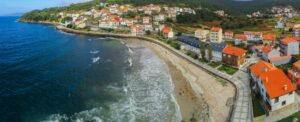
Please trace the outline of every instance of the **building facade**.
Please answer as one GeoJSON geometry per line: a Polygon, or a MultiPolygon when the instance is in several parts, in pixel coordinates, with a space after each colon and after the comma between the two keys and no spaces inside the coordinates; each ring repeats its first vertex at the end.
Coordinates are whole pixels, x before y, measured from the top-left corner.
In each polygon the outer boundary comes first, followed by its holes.
{"type": "Polygon", "coordinates": [[[246,53],[247,51],[240,48],[235,47],[231,46],[227,46],[223,49],[222,54],[222,63],[238,68],[242,68],[241,67],[246,61],[246,53]]]}
{"type": "Polygon", "coordinates": [[[210,33],[210,41],[213,42],[219,43],[223,42],[223,33],[221,28],[219,28],[213,27],[215,28],[211,28],[210,33]]]}

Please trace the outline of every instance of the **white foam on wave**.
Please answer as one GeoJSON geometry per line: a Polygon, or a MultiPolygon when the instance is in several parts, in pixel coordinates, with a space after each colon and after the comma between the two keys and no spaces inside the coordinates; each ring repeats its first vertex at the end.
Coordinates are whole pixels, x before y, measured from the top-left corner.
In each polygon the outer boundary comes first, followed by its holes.
{"type": "Polygon", "coordinates": [[[57,114],[50,115],[47,119],[42,121],[43,122],[61,122],[65,121],[80,122],[85,122],[89,121],[96,122],[100,122],[104,121],[99,117],[103,115],[103,109],[101,108],[92,108],[94,109],[84,111],[77,113],[76,113],[73,115],[69,116],[57,114]]]}
{"type": "Polygon", "coordinates": [[[99,61],[100,59],[100,57],[94,57],[96,58],[92,58],[92,62],[95,63],[99,61]]]}
{"type": "Polygon", "coordinates": [[[99,52],[99,50],[93,50],[95,51],[90,51],[91,54],[98,54],[99,52]]]}
{"type": "Polygon", "coordinates": [[[76,35],[72,33],[68,33],[63,31],[57,31],[60,33],[67,35],[76,35]]]}
{"type": "Polygon", "coordinates": [[[132,67],[133,64],[132,59],[133,58],[128,58],[128,62],[130,67],[132,67]]]}

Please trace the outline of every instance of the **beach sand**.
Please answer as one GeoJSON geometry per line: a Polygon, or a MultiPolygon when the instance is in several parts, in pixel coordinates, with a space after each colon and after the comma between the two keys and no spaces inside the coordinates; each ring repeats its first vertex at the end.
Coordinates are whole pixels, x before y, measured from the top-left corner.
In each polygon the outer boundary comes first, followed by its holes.
{"type": "Polygon", "coordinates": [[[171,77],[175,87],[174,91],[175,93],[176,99],[179,105],[182,116],[182,121],[186,122],[193,121],[201,121],[205,122],[209,121],[218,122],[226,122],[230,114],[230,106],[226,106],[227,100],[234,97],[235,93],[235,89],[233,85],[228,82],[226,85],[218,80],[218,79],[199,68],[175,55],[169,51],[156,44],[150,42],[142,41],[138,41],[135,39],[129,39],[137,43],[140,43],[153,50],[159,57],[165,61],[168,66],[171,77]]]}

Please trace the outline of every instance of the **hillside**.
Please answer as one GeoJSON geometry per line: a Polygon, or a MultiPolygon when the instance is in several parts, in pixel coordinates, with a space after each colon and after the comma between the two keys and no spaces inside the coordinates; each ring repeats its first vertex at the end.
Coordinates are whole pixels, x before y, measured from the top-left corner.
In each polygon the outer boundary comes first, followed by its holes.
{"type": "Polygon", "coordinates": [[[124,4],[142,5],[151,4],[159,4],[163,5],[163,4],[167,5],[188,6],[194,8],[203,7],[201,8],[206,8],[210,10],[217,10],[221,9],[232,15],[238,15],[253,12],[259,10],[264,10],[273,6],[280,5],[291,5],[295,7],[296,9],[300,9],[300,0],[249,0],[214,0],[94,0],[87,2],[83,3],[73,4],[69,6],[63,7],[59,7],[49,8],[42,10],[35,10],[25,14],[21,17],[21,20],[31,20],[35,21],[46,20],[56,21],[57,17],[52,15],[63,11],[66,12],[66,11],[70,12],[75,12],[83,10],[88,10],[92,8],[96,8],[99,4],[100,2],[104,2],[124,4]]]}

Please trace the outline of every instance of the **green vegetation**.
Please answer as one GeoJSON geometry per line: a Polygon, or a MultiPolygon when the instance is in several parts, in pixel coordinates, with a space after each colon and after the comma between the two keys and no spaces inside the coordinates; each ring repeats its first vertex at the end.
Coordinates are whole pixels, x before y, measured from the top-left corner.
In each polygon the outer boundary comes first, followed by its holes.
{"type": "Polygon", "coordinates": [[[265,114],[265,112],[261,104],[260,103],[260,99],[256,97],[255,96],[252,100],[253,110],[254,117],[256,117],[261,116],[265,114]]]}
{"type": "Polygon", "coordinates": [[[239,70],[237,69],[229,66],[223,65],[222,65],[222,66],[218,68],[218,70],[226,73],[230,75],[236,74],[235,73],[239,70]]]}
{"type": "Polygon", "coordinates": [[[280,68],[284,70],[284,71],[288,71],[287,70],[292,68],[292,63],[287,63],[289,64],[284,64],[277,66],[280,68]]]}
{"type": "Polygon", "coordinates": [[[194,59],[198,59],[199,58],[198,54],[195,53],[191,51],[187,51],[186,54],[194,59]]]}
{"type": "Polygon", "coordinates": [[[292,115],[288,116],[288,117],[283,119],[277,122],[293,122],[293,121],[296,117],[299,121],[300,119],[300,111],[298,112],[297,112],[292,115]]]}
{"type": "Polygon", "coordinates": [[[219,62],[211,62],[207,64],[213,68],[215,68],[221,65],[221,63],[219,62]]]}
{"type": "Polygon", "coordinates": [[[206,52],[205,46],[206,45],[202,44],[200,46],[200,52],[202,60],[205,60],[205,56],[206,52]]]}

